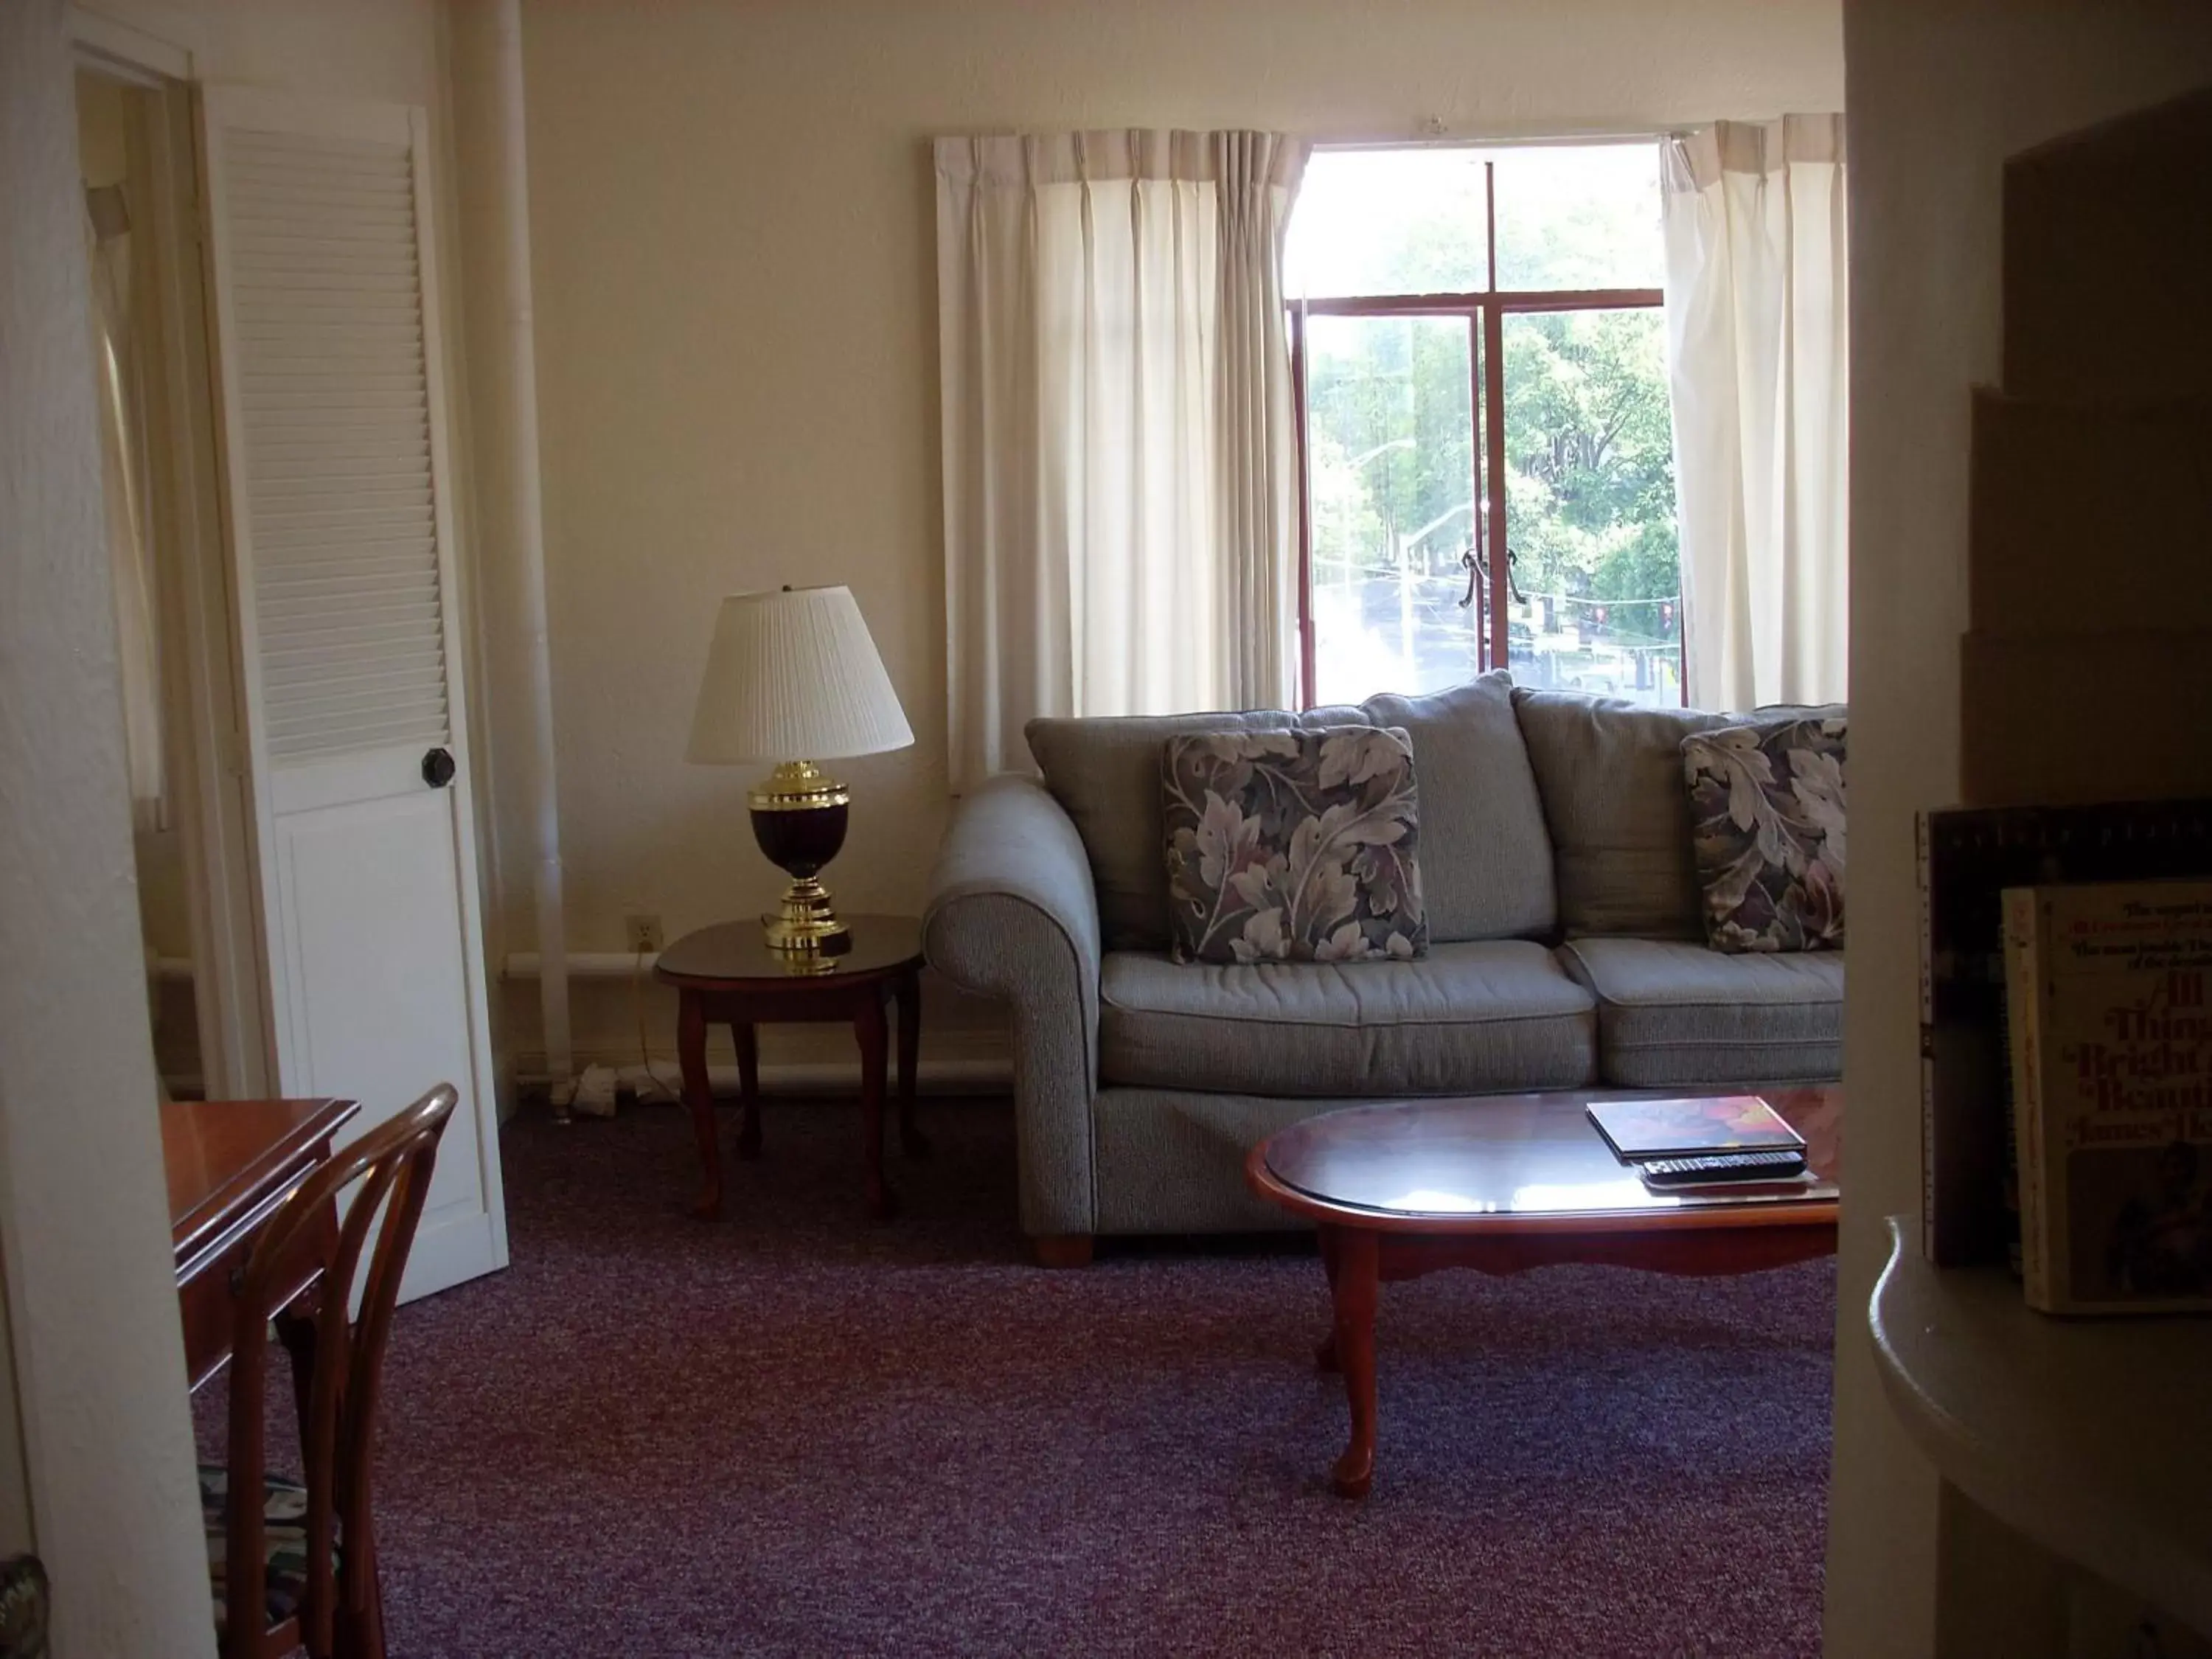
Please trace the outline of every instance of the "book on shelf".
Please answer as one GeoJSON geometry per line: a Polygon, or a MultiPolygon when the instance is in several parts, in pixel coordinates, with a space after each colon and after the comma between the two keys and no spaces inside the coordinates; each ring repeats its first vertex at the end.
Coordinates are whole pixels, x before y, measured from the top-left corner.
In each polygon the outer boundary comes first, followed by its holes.
{"type": "Polygon", "coordinates": [[[1805,1142],[1795,1129],[1758,1096],[1735,1095],[1724,1097],[1599,1101],[1588,1103],[1587,1114],[1619,1158],[1631,1163],[1707,1153],[1804,1149],[1805,1142]]]}
{"type": "Polygon", "coordinates": [[[2174,880],[2016,887],[2003,893],[2003,929],[2024,1285],[2029,1306],[2051,1313],[2113,1313],[2212,1309],[2212,886],[2209,880],[2174,880]]]}
{"type": "Polygon", "coordinates": [[[2010,1117],[2002,895],[2008,886],[2212,876],[2212,799],[2093,805],[1949,809],[1923,813],[1918,821],[1923,1249],[1942,1267],[2019,1263],[2019,1220],[2010,1117]]]}

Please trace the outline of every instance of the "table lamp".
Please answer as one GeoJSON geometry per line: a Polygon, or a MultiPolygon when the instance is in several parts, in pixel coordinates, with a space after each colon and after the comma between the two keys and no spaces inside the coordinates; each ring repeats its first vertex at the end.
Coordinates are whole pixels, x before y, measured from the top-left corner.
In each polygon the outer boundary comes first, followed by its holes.
{"type": "Polygon", "coordinates": [[[842,847],[847,830],[850,791],[819,769],[817,760],[861,756],[908,747],[915,738],[850,589],[842,585],[737,594],[722,601],[696,709],[686,759],[704,763],[776,763],[773,772],[747,796],[754,832],[763,854],[793,878],[776,911],[762,918],[769,947],[796,956],[842,954],[851,941],[818,876],[842,847]]]}

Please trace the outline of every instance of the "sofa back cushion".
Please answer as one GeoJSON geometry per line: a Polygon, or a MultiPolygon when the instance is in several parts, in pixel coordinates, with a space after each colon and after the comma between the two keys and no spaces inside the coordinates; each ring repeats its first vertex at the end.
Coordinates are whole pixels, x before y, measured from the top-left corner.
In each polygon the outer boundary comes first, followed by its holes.
{"type": "MultiPolygon", "coordinates": [[[[1173,734],[1250,732],[1370,724],[1407,731],[1420,782],[1423,883],[1431,938],[1447,942],[1543,934],[1557,923],[1552,860],[1537,781],[1515,716],[1510,677],[1495,672],[1469,684],[1425,696],[1380,696],[1359,705],[1316,708],[1300,715],[1280,710],[1157,716],[1034,719],[1024,731],[1047,787],[1070,816],[1088,851],[1099,903],[1103,940],[1107,949],[1165,951],[1170,943],[1168,884],[1159,781],[1163,745],[1173,734]]],[[[1680,760],[1673,773],[1680,811],[1680,760]]]]}
{"type": "Polygon", "coordinates": [[[1832,711],[1775,706],[1748,715],[1640,707],[1625,700],[1522,688],[1512,696],[1537,786],[1554,856],[1559,922],[1568,934],[1703,939],[1703,900],[1693,854],[1691,811],[1683,781],[1682,741],[1692,734],[1735,725],[1782,721],[1832,711]]]}
{"type": "Polygon", "coordinates": [[[1504,672],[1492,672],[1465,684],[1422,696],[1382,694],[1354,707],[1316,708],[1303,717],[1308,726],[1339,726],[1356,718],[1408,732],[1420,781],[1423,881],[1431,937],[1437,941],[1459,942],[1546,935],[1558,924],[1553,860],[1537,783],[1514,711],[1511,680],[1504,672]]]}
{"type": "Polygon", "coordinates": [[[1099,907],[1102,938],[1105,949],[1164,951],[1170,939],[1164,825],[1159,779],[1164,745],[1173,734],[1279,731],[1294,726],[1294,717],[1280,710],[1175,715],[1031,719],[1024,730],[1048,788],[1072,819],[1089,855],[1099,907]]]}

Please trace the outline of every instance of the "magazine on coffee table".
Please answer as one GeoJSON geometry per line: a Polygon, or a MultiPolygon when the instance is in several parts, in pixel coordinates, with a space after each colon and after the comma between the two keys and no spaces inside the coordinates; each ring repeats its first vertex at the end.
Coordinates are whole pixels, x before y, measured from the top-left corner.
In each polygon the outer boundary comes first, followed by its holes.
{"type": "Polygon", "coordinates": [[[1711,1153],[1804,1150],[1805,1141],[1780,1115],[1757,1096],[1738,1095],[1711,1097],[1616,1100],[1589,1103],[1587,1114],[1619,1157],[1630,1163],[1711,1153]]]}

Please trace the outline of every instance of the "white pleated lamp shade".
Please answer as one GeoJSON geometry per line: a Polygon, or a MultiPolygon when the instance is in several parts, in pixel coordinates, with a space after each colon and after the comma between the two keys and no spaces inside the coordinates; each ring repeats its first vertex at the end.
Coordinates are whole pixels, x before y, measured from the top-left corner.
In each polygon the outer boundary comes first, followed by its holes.
{"type": "Polygon", "coordinates": [[[722,601],[692,726],[686,758],[694,763],[724,763],[817,760],[873,754],[911,745],[915,738],[856,601],[842,585],[737,594],[722,601]]]}

